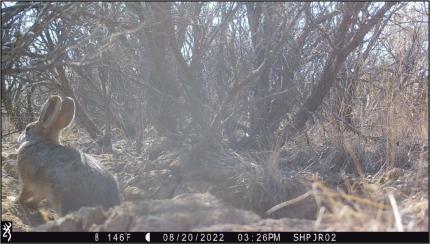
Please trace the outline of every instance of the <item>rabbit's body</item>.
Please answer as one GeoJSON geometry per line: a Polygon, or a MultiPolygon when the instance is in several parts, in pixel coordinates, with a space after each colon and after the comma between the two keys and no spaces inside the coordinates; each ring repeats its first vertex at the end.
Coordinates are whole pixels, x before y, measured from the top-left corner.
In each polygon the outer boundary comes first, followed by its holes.
{"type": "Polygon", "coordinates": [[[22,140],[18,153],[18,170],[22,185],[22,190],[18,200],[22,203],[30,205],[37,205],[40,200],[47,198],[56,211],[61,215],[77,210],[81,207],[86,206],[93,206],[102,205],[105,209],[120,204],[120,197],[117,182],[113,175],[105,169],[92,157],[69,147],[64,146],[49,138],[35,123],[29,125],[30,129],[26,130],[25,139],[22,140]]]}

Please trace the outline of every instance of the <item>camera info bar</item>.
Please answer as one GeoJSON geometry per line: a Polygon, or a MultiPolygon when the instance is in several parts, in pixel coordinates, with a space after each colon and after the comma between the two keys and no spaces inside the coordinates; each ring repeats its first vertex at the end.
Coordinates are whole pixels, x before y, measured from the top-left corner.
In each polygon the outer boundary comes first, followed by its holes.
{"type": "Polygon", "coordinates": [[[8,221],[2,221],[1,234],[1,239],[2,243],[20,243],[24,242],[33,243],[56,243],[60,242],[67,243],[206,243],[266,243],[307,243],[311,242],[322,243],[336,242],[345,243],[373,243],[378,242],[401,243],[405,242],[412,243],[429,243],[429,232],[14,232],[12,222],[8,221]]]}

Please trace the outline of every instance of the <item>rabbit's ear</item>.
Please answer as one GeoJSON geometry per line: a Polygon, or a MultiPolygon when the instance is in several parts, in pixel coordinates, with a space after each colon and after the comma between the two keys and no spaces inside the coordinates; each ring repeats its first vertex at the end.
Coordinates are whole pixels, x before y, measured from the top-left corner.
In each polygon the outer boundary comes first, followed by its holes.
{"type": "Polygon", "coordinates": [[[45,103],[39,117],[39,122],[41,122],[43,127],[46,128],[50,127],[56,120],[58,116],[61,109],[61,98],[58,96],[51,96],[45,103]]]}
{"type": "Polygon", "coordinates": [[[75,104],[73,99],[69,97],[65,97],[62,101],[61,110],[57,119],[56,123],[56,127],[61,129],[67,127],[73,119],[74,118],[75,110],[75,104]]]}

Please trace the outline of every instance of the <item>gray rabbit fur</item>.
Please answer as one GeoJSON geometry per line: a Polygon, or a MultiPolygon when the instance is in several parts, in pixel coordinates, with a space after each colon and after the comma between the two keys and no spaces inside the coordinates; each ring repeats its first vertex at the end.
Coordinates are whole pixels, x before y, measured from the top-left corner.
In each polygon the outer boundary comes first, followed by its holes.
{"type": "Polygon", "coordinates": [[[56,211],[61,216],[85,206],[94,206],[101,205],[106,209],[120,204],[120,196],[117,182],[114,176],[100,165],[94,158],[75,149],[61,145],[60,140],[62,130],[70,124],[74,117],[75,109],[74,100],[69,97],[51,96],[45,103],[37,121],[28,124],[18,141],[19,146],[17,163],[21,184],[21,191],[17,201],[27,206],[36,207],[41,200],[47,198],[51,205],[56,211]]]}

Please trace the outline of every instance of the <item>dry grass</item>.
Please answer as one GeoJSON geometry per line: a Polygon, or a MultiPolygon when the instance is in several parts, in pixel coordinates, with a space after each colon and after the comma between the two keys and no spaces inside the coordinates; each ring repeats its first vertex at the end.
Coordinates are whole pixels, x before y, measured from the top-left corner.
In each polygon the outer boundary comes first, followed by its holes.
{"type": "Polygon", "coordinates": [[[313,184],[314,193],[321,205],[320,213],[317,219],[317,225],[329,226],[327,230],[344,231],[428,231],[428,195],[427,190],[428,176],[426,171],[420,172],[421,176],[420,181],[421,186],[416,186],[417,182],[417,176],[415,172],[410,172],[403,174],[391,170],[380,176],[369,177],[354,180],[355,186],[347,192],[325,186],[322,182],[316,180],[313,184]]]}

